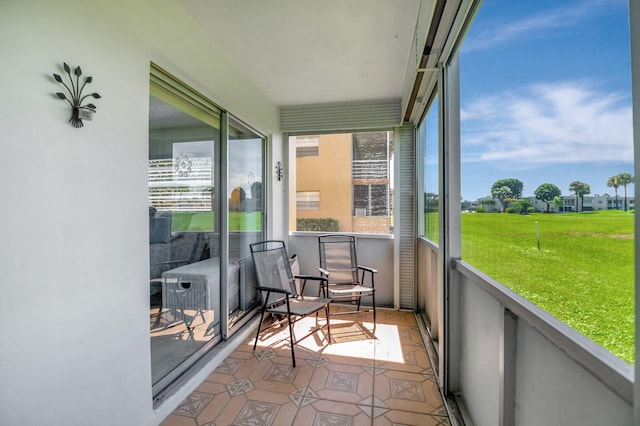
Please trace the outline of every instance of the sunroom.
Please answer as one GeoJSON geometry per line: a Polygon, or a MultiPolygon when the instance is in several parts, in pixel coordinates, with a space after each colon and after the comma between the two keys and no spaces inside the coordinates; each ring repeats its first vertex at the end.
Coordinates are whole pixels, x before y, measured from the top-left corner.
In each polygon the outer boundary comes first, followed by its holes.
{"type": "MultiPolygon", "coordinates": [[[[464,217],[481,217],[465,210],[490,192],[490,185],[466,204],[470,183],[505,178],[473,169],[470,164],[518,163],[533,145],[523,145],[522,152],[499,142],[489,157],[478,153],[479,134],[507,138],[518,125],[531,133],[560,125],[544,112],[535,123],[518,120],[537,105],[530,99],[546,99],[549,108],[565,106],[559,93],[574,95],[563,119],[567,129],[577,129],[571,115],[587,114],[597,126],[618,129],[594,149],[603,163],[624,160],[634,175],[634,129],[638,123],[638,74],[640,9],[635,2],[578,2],[572,5],[525,5],[516,19],[510,2],[463,0],[236,1],[232,2],[187,0],[86,2],[8,1],[0,5],[0,49],[5,59],[0,75],[3,176],[3,320],[0,414],[4,424],[160,425],[256,329],[259,303],[249,244],[266,239],[283,240],[305,274],[318,271],[318,235],[335,232],[357,236],[359,261],[376,268],[376,306],[381,312],[406,314],[415,320],[452,425],[640,424],[640,390],[633,365],[638,358],[632,347],[622,355],[541,308],[536,297],[525,297],[508,286],[509,277],[498,279],[468,254],[477,251],[492,263],[493,250],[473,245],[480,236],[464,234],[464,217]],[[557,84],[521,86],[530,103],[518,103],[494,81],[514,78],[519,62],[533,74],[533,61],[560,75],[574,71],[559,58],[574,48],[582,52],[576,66],[588,69],[590,60],[607,64],[608,79],[628,84],[624,87],[557,84]],[[487,51],[506,52],[522,33],[535,33],[521,56],[493,56],[487,51]],[[508,127],[481,128],[468,124],[485,113],[490,119],[513,113],[508,127]],[[599,62],[581,48],[599,37],[610,44],[599,62]],[[56,93],[93,98],[78,119],[71,104],[56,93]],[[582,45],[561,46],[553,35],[563,34],[568,26],[583,38],[582,45]],[[478,103],[463,102],[483,86],[495,92],[478,103]],[[486,78],[513,66],[510,76],[486,78]],[[620,62],[612,52],[628,51],[620,62]]],[[[628,237],[615,236],[621,242],[620,275],[629,279],[625,321],[635,324],[634,225],[628,237]]],[[[367,424],[384,424],[372,402],[367,424]]],[[[566,275],[582,280],[584,275],[567,269],[566,275]]]]}

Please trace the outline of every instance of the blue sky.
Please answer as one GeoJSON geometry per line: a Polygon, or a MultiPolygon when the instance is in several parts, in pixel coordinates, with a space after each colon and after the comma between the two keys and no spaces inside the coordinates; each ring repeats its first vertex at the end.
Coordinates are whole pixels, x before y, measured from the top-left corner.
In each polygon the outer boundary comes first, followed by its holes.
{"type": "MultiPolygon", "coordinates": [[[[491,186],[497,179],[516,178],[524,183],[523,196],[532,195],[537,186],[546,182],[556,184],[564,195],[572,195],[568,188],[570,182],[578,180],[590,184],[592,194],[614,194],[613,188],[606,188],[607,178],[621,172],[633,173],[633,162],[630,65],[628,23],[628,6],[626,0],[540,1],[484,0],[461,49],[460,58],[461,83],[462,199],[472,200],[489,195],[491,186]]],[[[634,184],[627,187],[628,196],[634,194],[634,184]]]]}

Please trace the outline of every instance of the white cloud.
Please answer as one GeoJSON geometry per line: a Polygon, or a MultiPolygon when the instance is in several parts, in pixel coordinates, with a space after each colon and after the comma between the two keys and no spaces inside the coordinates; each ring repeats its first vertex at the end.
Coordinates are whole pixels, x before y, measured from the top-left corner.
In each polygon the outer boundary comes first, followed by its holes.
{"type": "Polygon", "coordinates": [[[502,93],[475,100],[464,106],[461,113],[462,127],[463,161],[506,162],[513,168],[528,168],[544,164],[564,164],[611,161],[633,163],[632,111],[629,98],[618,93],[599,92],[588,84],[575,82],[560,83],[531,85],[521,90],[502,93]]]}
{"type": "Polygon", "coordinates": [[[473,37],[468,37],[463,45],[463,51],[470,51],[482,49],[495,48],[504,43],[541,36],[548,35],[552,30],[572,26],[587,19],[598,16],[600,12],[598,6],[609,7],[616,5],[626,6],[624,0],[592,0],[588,1],[580,1],[576,3],[542,11],[516,20],[510,20],[506,22],[495,22],[485,28],[476,28],[473,37]]]}

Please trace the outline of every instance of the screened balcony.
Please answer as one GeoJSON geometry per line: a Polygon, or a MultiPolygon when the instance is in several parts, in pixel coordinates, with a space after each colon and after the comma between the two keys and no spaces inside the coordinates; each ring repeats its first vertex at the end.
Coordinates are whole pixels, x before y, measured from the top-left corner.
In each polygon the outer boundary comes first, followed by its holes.
{"type": "MultiPolygon", "coordinates": [[[[522,158],[574,160],[590,153],[589,173],[604,173],[612,162],[630,167],[638,175],[640,88],[640,10],[637,2],[582,2],[563,5],[465,0],[233,1],[157,0],[95,2],[5,1],[0,6],[0,48],[10,65],[2,68],[0,115],[3,193],[3,320],[19,326],[2,335],[0,417],[6,424],[250,424],[260,411],[266,424],[332,424],[640,425],[640,386],[634,376],[637,350],[624,360],[506,285],[510,278],[532,275],[523,267],[498,279],[467,257],[463,218],[521,217],[497,213],[499,204],[486,205],[486,216],[469,213],[495,200],[485,179],[501,166],[522,165],[522,158]],[[354,318],[336,326],[336,341],[323,347],[308,339],[298,371],[288,368],[277,339],[254,352],[246,349],[256,326],[257,301],[251,285],[248,242],[264,238],[284,240],[290,253],[298,254],[302,273],[317,273],[319,231],[298,229],[300,219],[326,219],[358,237],[359,262],[375,267],[380,334],[370,333],[370,320],[354,318]],[[370,142],[329,150],[343,173],[309,168],[310,159],[327,150],[318,135],[343,135],[387,131],[386,154],[357,163],[370,142]],[[96,113],[79,129],[69,124],[72,107],[55,93],[67,90],[52,73],[66,75],[64,60],[72,66],[70,85],[85,83],[99,94],[96,113]],[[180,282],[183,256],[152,262],[155,248],[174,236],[190,241],[188,264],[216,265],[198,285],[168,288],[180,282]],[[516,85],[508,92],[497,85],[525,76],[548,77],[572,68],[603,71],[601,78],[516,85]],[[154,367],[157,357],[178,346],[189,349],[182,359],[173,356],[169,374],[154,367]],[[584,126],[572,155],[558,149],[567,134],[584,126]],[[572,24],[585,48],[555,40],[572,24]],[[322,178],[327,187],[303,186],[303,172],[322,178]],[[159,221],[164,240],[154,240],[150,217],[159,221]],[[466,200],[467,188],[480,181],[483,193],[466,200]],[[476,31],[485,11],[499,18],[476,31]],[[165,104],[191,117],[177,123],[165,104]],[[411,392],[392,398],[391,382],[411,392]],[[277,402],[261,399],[272,384],[277,402]],[[584,52],[584,62],[568,59],[573,50],[584,52]],[[478,97],[469,81],[492,93],[478,97]],[[520,54],[507,58],[499,55],[513,47],[520,54]],[[342,210],[325,217],[326,204],[342,210]],[[628,83],[623,91],[610,88],[616,82],[628,83]],[[173,212],[170,219],[148,207],[173,212]],[[623,66],[614,58],[626,51],[623,66]],[[534,34],[520,46],[521,34],[534,34]],[[519,71],[509,68],[531,60],[519,71]]],[[[615,268],[600,268],[620,278],[621,286],[602,295],[633,294],[618,328],[637,324],[635,309],[638,256],[633,246],[639,222],[630,211],[625,218],[634,224],[608,238],[624,246],[615,268]]],[[[514,252],[539,257],[532,226],[514,245],[514,252]]],[[[573,270],[563,270],[562,278],[578,284],[599,280],[573,270]]],[[[564,212],[569,219],[577,208],[563,183],[564,212]]],[[[607,191],[605,175],[590,183],[593,194],[607,191]]],[[[562,300],[569,305],[588,291],[578,291],[562,300]]],[[[570,168],[553,164],[545,170],[569,174],[570,168]]],[[[547,179],[528,181],[525,195],[547,179]]],[[[598,237],[590,229],[574,233],[598,237]]],[[[492,255],[492,245],[477,251],[492,255]]]]}
{"type": "MultiPolygon", "coordinates": [[[[317,174],[310,161],[323,153],[323,135],[336,130],[351,132],[393,128],[392,166],[384,159],[359,159],[357,153],[365,151],[354,148],[350,184],[361,181],[390,179],[393,190],[388,204],[395,218],[388,232],[358,234],[362,263],[375,265],[381,272],[378,301],[381,308],[414,313],[419,323],[424,325],[423,336],[431,354],[439,388],[447,407],[447,421],[475,424],[632,424],[634,392],[633,367],[526,299],[461,259],[461,205],[456,201],[461,193],[460,114],[460,61],[458,47],[481,3],[422,2],[419,17],[432,20],[429,30],[414,37],[412,52],[423,52],[411,57],[400,102],[383,101],[328,103],[319,102],[281,107],[281,129],[288,140],[289,161],[286,173],[290,200],[313,196],[314,204],[298,204],[298,214],[311,215],[309,211],[321,210],[326,196],[318,185],[308,184],[306,174],[317,174]],[[415,219],[415,210],[440,212],[434,222],[424,223],[415,219]],[[393,117],[399,113],[403,116],[403,124],[394,123],[393,117]],[[578,396],[574,389],[589,389],[578,396]],[[426,170],[427,157],[432,161],[426,170]]],[[[291,201],[282,205],[289,218],[288,248],[299,256],[302,272],[313,273],[317,262],[317,233],[301,230],[292,224],[297,211],[291,201]]],[[[324,165],[324,181],[342,174],[324,165]]],[[[363,216],[365,209],[354,207],[348,215],[363,216]]],[[[383,420],[374,416],[364,422],[374,424],[383,420]]],[[[360,193],[353,186],[354,199],[360,193]]],[[[348,199],[342,204],[356,204],[348,199]]]]}

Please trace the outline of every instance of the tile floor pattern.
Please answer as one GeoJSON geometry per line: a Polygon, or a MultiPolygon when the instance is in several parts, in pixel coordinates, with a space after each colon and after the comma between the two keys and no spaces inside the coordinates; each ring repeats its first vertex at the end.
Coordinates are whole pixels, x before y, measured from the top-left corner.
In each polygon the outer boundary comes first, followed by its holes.
{"type": "Polygon", "coordinates": [[[244,342],[210,374],[206,380],[163,422],[161,426],[214,426],[235,425],[239,426],[288,425],[320,426],[399,425],[451,425],[418,327],[413,313],[384,310],[378,310],[376,330],[374,334],[371,314],[334,316],[331,322],[332,344],[326,341],[324,318],[307,318],[295,325],[296,335],[301,336],[320,325],[320,330],[299,342],[295,347],[297,367],[292,367],[287,327],[262,332],[256,351],[252,350],[254,336],[244,342]]]}

